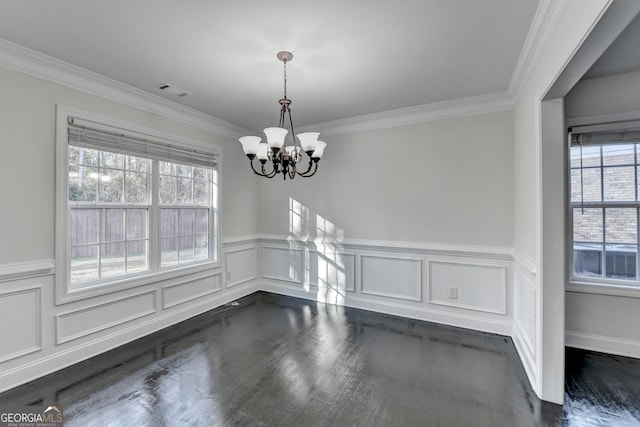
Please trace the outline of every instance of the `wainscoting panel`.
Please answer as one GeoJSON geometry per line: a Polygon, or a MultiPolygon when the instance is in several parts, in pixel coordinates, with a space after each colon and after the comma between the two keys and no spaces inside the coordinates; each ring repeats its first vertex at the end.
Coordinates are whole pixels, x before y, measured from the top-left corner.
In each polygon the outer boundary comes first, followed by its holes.
{"type": "Polygon", "coordinates": [[[303,257],[304,253],[303,249],[282,247],[264,246],[262,250],[262,277],[268,279],[290,282],[299,284],[303,283],[304,276],[303,265],[303,257]]]}
{"type": "Polygon", "coordinates": [[[530,274],[521,268],[516,268],[514,275],[514,321],[522,334],[522,339],[526,345],[528,351],[534,356],[536,352],[535,344],[537,319],[536,313],[537,291],[536,287],[530,274]]]}
{"type": "Polygon", "coordinates": [[[0,331],[0,363],[24,356],[42,349],[41,291],[41,287],[34,287],[0,294],[0,331]]]}
{"type": "Polygon", "coordinates": [[[68,342],[149,315],[156,312],[156,289],[141,293],[74,311],[56,315],[57,344],[68,342]]]}
{"type": "Polygon", "coordinates": [[[255,246],[236,249],[232,249],[226,250],[225,262],[226,286],[227,288],[239,285],[246,282],[257,279],[257,268],[258,264],[257,257],[257,250],[255,246]]]}
{"type": "Polygon", "coordinates": [[[360,260],[360,269],[361,293],[403,300],[417,301],[421,301],[422,297],[422,282],[421,259],[370,255],[361,255],[360,260]]]}
{"type": "Polygon", "coordinates": [[[500,266],[482,265],[454,262],[429,261],[428,268],[429,303],[490,313],[506,314],[506,267],[500,266]],[[451,290],[455,292],[455,296],[450,295],[451,290]]]}
{"type": "Polygon", "coordinates": [[[213,272],[207,271],[172,280],[167,284],[162,286],[163,304],[163,309],[167,309],[208,295],[222,290],[221,279],[221,271],[214,270],[213,272]]]}
{"type": "Polygon", "coordinates": [[[537,393],[541,393],[541,388],[538,364],[538,357],[539,349],[537,345],[538,326],[537,310],[539,297],[537,285],[537,269],[534,261],[514,250],[513,303],[514,307],[512,336],[515,347],[519,355],[526,373],[532,386],[537,393]]]}
{"type": "Polygon", "coordinates": [[[304,283],[323,288],[335,289],[338,292],[355,292],[355,254],[337,252],[309,250],[305,254],[305,279],[304,283]]]}

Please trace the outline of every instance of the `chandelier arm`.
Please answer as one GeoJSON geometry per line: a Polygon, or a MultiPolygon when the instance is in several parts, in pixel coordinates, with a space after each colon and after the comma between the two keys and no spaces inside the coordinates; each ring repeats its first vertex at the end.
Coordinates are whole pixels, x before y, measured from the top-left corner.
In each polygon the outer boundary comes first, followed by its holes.
{"type": "Polygon", "coordinates": [[[305,174],[301,175],[301,176],[306,178],[309,177],[314,176],[318,169],[317,163],[314,164],[314,168],[312,172],[313,173],[305,174]]]}
{"type": "Polygon", "coordinates": [[[299,171],[298,174],[299,175],[303,177],[310,177],[314,175],[318,169],[317,162],[313,162],[311,159],[309,167],[306,171],[301,173],[299,171]]]}
{"type": "Polygon", "coordinates": [[[286,111],[287,107],[285,104],[282,104],[279,121],[279,127],[284,128],[285,118],[286,111]]]}
{"type": "Polygon", "coordinates": [[[287,105],[287,111],[288,113],[290,126],[291,128],[293,143],[294,146],[298,144],[296,140],[296,136],[295,131],[292,120],[292,115],[291,110],[287,105]]]}
{"type": "Polygon", "coordinates": [[[262,171],[263,173],[258,172],[256,169],[255,169],[253,160],[250,160],[250,164],[251,168],[255,174],[260,176],[267,177],[269,177],[265,174],[264,173],[264,164],[262,167],[263,171],[262,171]]]}
{"type": "MultiPolygon", "coordinates": [[[[314,164],[313,160],[310,157],[308,167],[306,171],[302,172],[298,172],[298,175],[303,176],[304,176],[309,173],[310,173],[314,164]]],[[[317,163],[315,164],[317,165],[317,163]]],[[[317,166],[316,167],[317,170],[317,166]]]]}
{"type": "Polygon", "coordinates": [[[276,169],[275,164],[271,172],[267,173],[264,165],[262,165],[262,170],[264,174],[263,176],[264,176],[268,178],[273,178],[278,172],[277,167],[276,169]]]}

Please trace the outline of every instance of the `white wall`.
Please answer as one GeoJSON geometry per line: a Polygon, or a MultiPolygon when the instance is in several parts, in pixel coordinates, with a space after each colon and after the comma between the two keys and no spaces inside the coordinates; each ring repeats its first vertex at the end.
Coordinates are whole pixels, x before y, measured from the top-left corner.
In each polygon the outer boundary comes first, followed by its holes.
{"type": "Polygon", "coordinates": [[[222,239],[257,233],[257,183],[246,171],[245,158],[235,141],[162,116],[130,107],[57,84],[0,67],[0,179],[2,183],[0,210],[0,321],[0,390],[4,389],[76,362],[254,291],[256,287],[255,281],[225,282],[222,266],[118,292],[59,305],[54,305],[54,161],[56,104],[62,105],[216,145],[222,149],[222,239]]]}
{"type": "MultiPolygon", "coordinates": [[[[640,330],[637,326],[640,322],[640,297],[611,296],[588,293],[567,292],[566,324],[568,345],[635,357],[640,357],[640,330]]],[[[640,71],[613,76],[583,80],[579,82],[565,98],[565,113],[568,121],[578,121],[584,124],[611,121],[613,115],[618,115],[618,119],[631,120],[640,120],[640,71]]]]}
{"type": "Polygon", "coordinates": [[[564,308],[563,304],[554,304],[550,296],[562,291],[562,281],[544,277],[542,252],[544,245],[542,177],[544,173],[541,155],[542,149],[542,135],[541,101],[611,2],[604,0],[567,1],[558,9],[560,13],[551,17],[555,31],[540,42],[541,48],[533,60],[535,66],[526,78],[518,93],[514,116],[514,251],[516,263],[514,282],[514,341],[536,393],[543,399],[558,403],[563,402],[563,379],[557,376],[555,366],[564,364],[563,341],[561,334],[545,334],[544,330],[563,324],[564,308]]]}
{"type": "Polygon", "coordinates": [[[280,177],[260,181],[260,229],[263,235],[259,240],[261,289],[285,294],[508,335],[512,326],[512,275],[511,264],[513,187],[512,150],[512,117],[510,112],[492,112],[451,119],[442,119],[404,126],[327,136],[328,146],[316,175],[309,179],[299,177],[285,183],[280,177]],[[449,296],[450,287],[458,290],[457,298],[449,296]]]}
{"type": "MultiPolygon", "coordinates": [[[[332,222],[344,238],[505,247],[512,245],[513,170],[511,166],[512,150],[512,135],[511,112],[498,112],[371,131],[325,137],[328,145],[317,174],[311,179],[298,178],[285,184],[278,177],[260,182],[260,205],[264,208],[259,218],[261,233],[283,235],[289,234],[289,197],[305,205],[311,216],[318,215],[332,222]]],[[[317,233],[313,227],[307,227],[302,232],[314,238],[317,233]]]]}
{"type": "Polygon", "coordinates": [[[584,120],[592,116],[605,116],[613,114],[631,113],[636,112],[639,119],[640,117],[640,71],[611,76],[580,80],[565,98],[565,113],[568,120],[580,118],[584,120]]]}

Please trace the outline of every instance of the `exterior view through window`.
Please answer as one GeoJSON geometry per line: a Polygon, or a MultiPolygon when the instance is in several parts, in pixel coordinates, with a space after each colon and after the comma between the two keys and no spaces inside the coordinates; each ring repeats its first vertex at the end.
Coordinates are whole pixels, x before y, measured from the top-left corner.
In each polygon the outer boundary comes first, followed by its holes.
{"type": "Polygon", "coordinates": [[[70,247],[69,274],[71,287],[76,288],[107,281],[215,259],[215,244],[211,240],[217,196],[217,173],[214,167],[176,163],[99,149],[68,145],[68,222],[70,234],[70,247]]]}
{"type": "Polygon", "coordinates": [[[638,186],[640,182],[638,175],[638,161],[640,157],[640,144],[633,141],[621,143],[617,141],[596,143],[591,138],[586,145],[573,138],[570,149],[570,217],[572,221],[573,261],[572,275],[579,280],[620,280],[638,282],[638,219],[639,211],[638,186]]]}

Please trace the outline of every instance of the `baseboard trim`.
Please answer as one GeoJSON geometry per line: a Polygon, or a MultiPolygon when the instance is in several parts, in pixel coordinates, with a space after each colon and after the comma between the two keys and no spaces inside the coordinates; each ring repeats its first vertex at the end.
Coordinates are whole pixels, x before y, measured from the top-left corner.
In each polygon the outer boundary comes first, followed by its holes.
{"type": "Polygon", "coordinates": [[[238,286],[220,293],[216,293],[212,298],[208,298],[201,302],[189,305],[178,310],[172,310],[159,316],[144,322],[137,323],[128,328],[120,330],[104,337],[64,350],[34,361],[0,373],[0,393],[98,355],[135,340],[218,307],[232,301],[248,295],[257,291],[258,287],[256,283],[251,283],[245,286],[238,286]]]}
{"type": "Polygon", "coordinates": [[[575,332],[567,332],[565,336],[565,346],[570,347],[577,348],[605,353],[612,354],[640,359],[640,341],[622,339],[598,335],[575,332]]]}
{"type": "MultiPolygon", "coordinates": [[[[355,296],[347,293],[343,303],[338,303],[338,305],[392,315],[468,329],[491,333],[510,337],[512,332],[512,321],[503,321],[468,315],[429,309],[423,307],[387,302],[382,302],[364,297],[355,296]]],[[[287,285],[271,282],[263,282],[259,284],[260,290],[278,294],[312,300],[317,300],[312,293],[319,288],[312,286],[308,292],[301,287],[297,288],[287,285]]]]}

